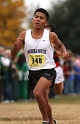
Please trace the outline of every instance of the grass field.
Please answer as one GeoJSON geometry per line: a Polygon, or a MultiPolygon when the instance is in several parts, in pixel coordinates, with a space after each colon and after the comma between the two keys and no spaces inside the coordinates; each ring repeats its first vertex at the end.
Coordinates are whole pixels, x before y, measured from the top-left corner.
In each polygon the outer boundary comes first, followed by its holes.
{"type": "MultiPolygon", "coordinates": [[[[41,124],[42,120],[42,118],[37,105],[36,101],[30,101],[26,102],[16,102],[16,103],[2,104],[1,102],[0,107],[0,124],[41,124]]],[[[53,117],[57,120],[57,124],[80,124],[80,96],[61,96],[58,98],[50,99],[49,101],[52,107],[53,113],[53,117]]]]}

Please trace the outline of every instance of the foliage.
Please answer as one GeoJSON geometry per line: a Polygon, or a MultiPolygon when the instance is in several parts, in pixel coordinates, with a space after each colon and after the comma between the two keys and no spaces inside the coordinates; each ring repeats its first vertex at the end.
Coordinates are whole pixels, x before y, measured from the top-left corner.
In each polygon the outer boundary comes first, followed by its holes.
{"type": "Polygon", "coordinates": [[[5,46],[10,47],[13,43],[20,32],[22,30],[23,30],[22,26],[21,26],[23,22],[23,20],[26,16],[27,12],[26,11],[27,7],[25,7],[24,2],[23,0],[0,0],[0,30],[1,28],[0,35],[0,44],[7,45],[5,46]]]}
{"type": "Polygon", "coordinates": [[[78,53],[80,54],[80,48],[79,50],[80,46],[80,0],[74,1],[76,0],[65,0],[65,1],[58,4],[53,4],[53,3],[52,1],[52,6],[50,10],[49,9],[50,16],[49,23],[54,23],[56,25],[57,33],[59,37],[59,39],[63,42],[67,49],[71,49],[73,52],[78,53]]]}

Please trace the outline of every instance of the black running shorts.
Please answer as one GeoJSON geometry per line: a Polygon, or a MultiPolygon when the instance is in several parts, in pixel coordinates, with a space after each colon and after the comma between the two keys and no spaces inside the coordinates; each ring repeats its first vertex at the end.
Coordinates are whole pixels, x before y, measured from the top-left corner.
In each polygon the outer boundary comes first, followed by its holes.
{"type": "Polygon", "coordinates": [[[36,85],[38,81],[41,77],[44,77],[49,80],[53,80],[53,82],[51,86],[52,88],[52,86],[55,81],[56,76],[56,72],[54,68],[50,69],[44,69],[35,71],[29,70],[29,77],[28,75],[30,89],[32,89],[33,90],[36,85]]]}

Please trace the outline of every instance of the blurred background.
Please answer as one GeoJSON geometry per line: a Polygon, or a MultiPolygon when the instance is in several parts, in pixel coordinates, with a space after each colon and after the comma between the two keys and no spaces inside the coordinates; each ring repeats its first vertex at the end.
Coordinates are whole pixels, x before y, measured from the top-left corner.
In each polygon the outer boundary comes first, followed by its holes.
{"type": "MultiPolygon", "coordinates": [[[[31,20],[34,12],[37,8],[42,7],[48,11],[50,16],[49,21],[49,23],[57,25],[56,26],[56,32],[59,38],[66,47],[68,51],[70,54],[70,60],[66,62],[65,61],[61,56],[59,57],[61,66],[62,66],[64,73],[64,78],[65,76],[63,95],[71,95],[75,96],[76,95],[80,95],[80,0],[74,1],[76,0],[45,0],[47,1],[39,0],[5,0],[0,0],[0,102],[6,103],[18,101],[34,100],[33,96],[32,91],[30,91],[28,84],[28,69],[23,52],[23,48],[21,50],[15,58],[16,59],[12,60],[10,54],[10,50],[20,32],[23,30],[26,30],[33,27],[32,26],[31,20]]],[[[50,97],[51,98],[58,97],[54,92],[52,88],[49,98],[50,97]]]]}

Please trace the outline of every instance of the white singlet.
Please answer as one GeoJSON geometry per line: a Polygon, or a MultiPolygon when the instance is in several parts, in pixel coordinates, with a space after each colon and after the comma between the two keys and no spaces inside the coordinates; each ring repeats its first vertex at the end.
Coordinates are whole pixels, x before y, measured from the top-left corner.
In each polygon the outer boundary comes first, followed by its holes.
{"type": "Polygon", "coordinates": [[[49,30],[44,29],[43,36],[39,39],[33,39],[31,35],[31,28],[30,30],[26,30],[25,41],[24,50],[25,58],[26,56],[26,61],[28,65],[28,67],[30,70],[34,70],[49,69],[54,68],[56,66],[54,61],[53,58],[53,52],[54,50],[51,46],[49,39],[49,30]]]}

